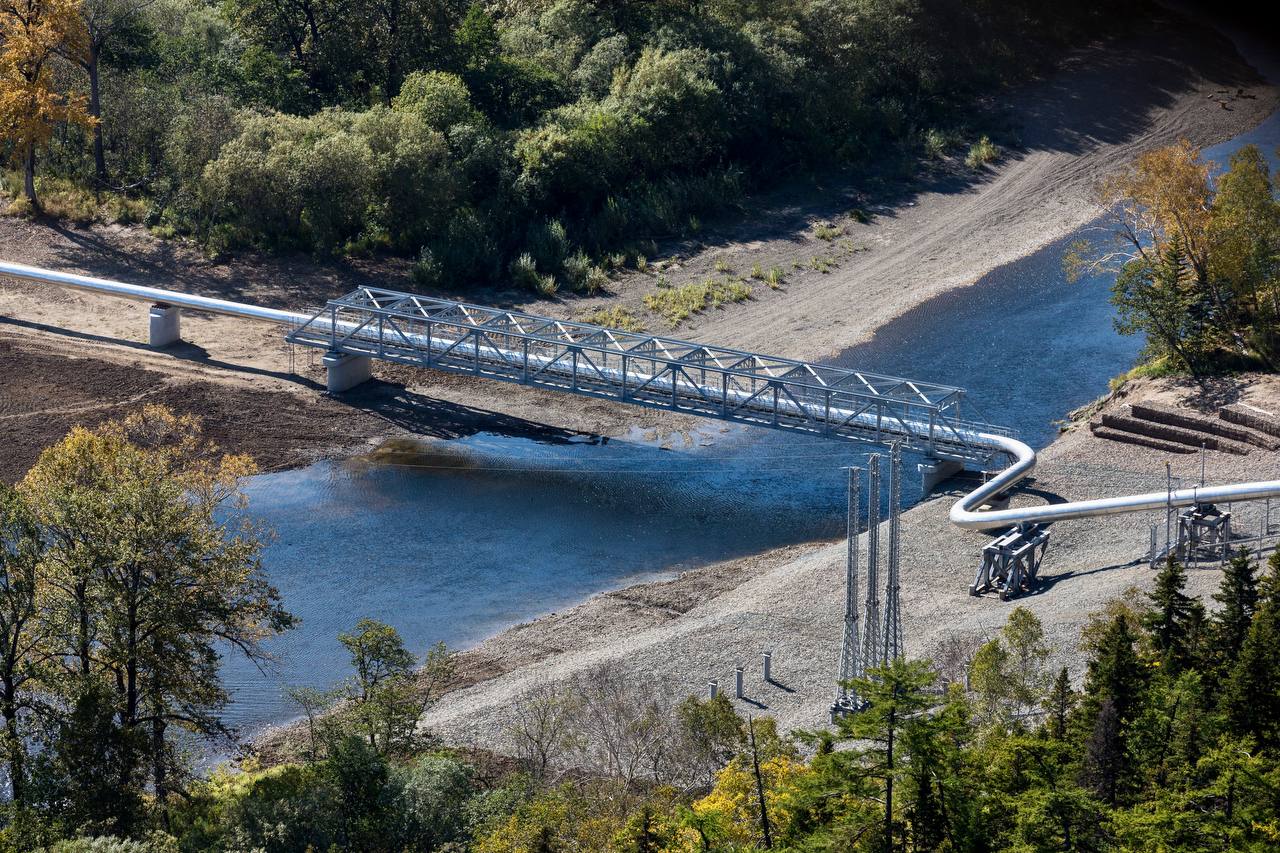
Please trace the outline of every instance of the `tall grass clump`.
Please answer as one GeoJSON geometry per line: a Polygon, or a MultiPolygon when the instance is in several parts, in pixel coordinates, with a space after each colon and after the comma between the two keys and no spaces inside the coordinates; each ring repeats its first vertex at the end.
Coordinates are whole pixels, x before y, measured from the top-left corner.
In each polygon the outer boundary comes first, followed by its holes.
{"type": "Polygon", "coordinates": [[[645,331],[645,326],[642,320],[629,310],[620,306],[614,306],[609,308],[603,308],[584,314],[581,318],[582,322],[588,323],[631,333],[640,333],[645,331]]]}
{"type": "Polygon", "coordinates": [[[968,168],[976,170],[996,161],[1000,155],[1000,149],[985,135],[970,147],[965,158],[965,163],[968,168]]]}
{"type": "Polygon", "coordinates": [[[510,265],[511,280],[517,285],[528,289],[542,296],[550,296],[557,292],[558,286],[554,276],[547,274],[542,274],[538,271],[537,263],[531,254],[526,252],[518,256],[510,265]]]}
{"type": "Polygon", "coordinates": [[[826,242],[832,242],[843,234],[843,228],[834,225],[828,222],[823,222],[815,226],[814,233],[817,238],[826,242]]]}
{"type": "Polygon", "coordinates": [[[751,285],[741,281],[724,281],[712,278],[708,278],[700,282],[662,289],[646,295],[643,302],[647,308],[658,313],[673,327],[708,308],[720,308],[727,304],[745,301],[751,297],[751,285]]]}

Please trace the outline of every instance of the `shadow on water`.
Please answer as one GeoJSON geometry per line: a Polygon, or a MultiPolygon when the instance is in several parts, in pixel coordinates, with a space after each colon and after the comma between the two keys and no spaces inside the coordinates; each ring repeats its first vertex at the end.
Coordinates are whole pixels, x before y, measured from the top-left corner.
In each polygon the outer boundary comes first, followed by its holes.
{"type": "MultiPolygon", "coordinates": [[[[610,587],[787,544],[835,537],[843,533],[844,465],[865,464],[865,451],[857,446],[767,430],[710,423],[668,445],[642,434],[595,444],[552,433],[542,442],[483,433],[423,446],[398,445],[366,458],[259,476],[248,486],[253,509],[279,534],[264,556],[270,576],[303,626],[271,644],[281,661],[266,677],[238,658],[226,661],[224,675],[235,696],[226,721],[249,732],[296,715],[284,697],[285,685],[329,686],[350,671],[335,636],[366,615],[395,625],[418,653],[440,639],[455,648],[610,587]]],[[[965,387],[973,407],[966,415],[1011,426],[1034,447],[1047,445],[1065,413],[1107,392],[1107,380],[1131,367],[1142,342],[1115,334],[1106,281],[1096,278],[1068,285],[1060,263],[1069,238],[989,273],[972,287],[940,295],[881,328],[872,340],[839,355],[839,365],[965,387]]],[[[1205,153],[1222,164],[1235,147],[1252,141],[1272,155],[1280,138],[1280,115],[1257,130],[1205,153]]],[[[903,502],[917,502],[920,488],[909,457],[903,502]]],[[[405,421],[422,418],[406,405],[405,421]]]]}

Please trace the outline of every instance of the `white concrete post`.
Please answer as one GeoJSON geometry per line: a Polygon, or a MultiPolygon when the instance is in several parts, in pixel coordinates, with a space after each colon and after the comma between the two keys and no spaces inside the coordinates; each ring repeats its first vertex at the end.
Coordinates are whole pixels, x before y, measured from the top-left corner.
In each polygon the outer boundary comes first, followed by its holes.
{"type": "Polygon", "coordinates": [[[159,348],[168,346],[180,341],[180,308],[158,303],[151,306],[149,310],[149,342],[151,346],[159,348]]]}
{"type": "Polygon", "coordinates": [[[735,697],[741,699],[744,695],[743,683],[744,673],[744,669],[741,665],[735,668],[735,697]]]}
{"type": "Polygon", "coordinates": [[[718,682],[715,680],[708,680],[708,695],[710,699],[715,699],[718,694],[718,682]]]}
{"type": "Polygon", "coordinates": [[[372,378],[371,358],[364,356],[358,356],[337,352],[328,352],[323,356],[322,361],[327,371],[326,384],[328,392],[335,394],[344,392],[372,378]]]}
{"type": "Polygon", "coordinates": [[[763,654],[763,680],[768,683],[772,683],[771,672],[771,651],[765,651],[763,654]]]}

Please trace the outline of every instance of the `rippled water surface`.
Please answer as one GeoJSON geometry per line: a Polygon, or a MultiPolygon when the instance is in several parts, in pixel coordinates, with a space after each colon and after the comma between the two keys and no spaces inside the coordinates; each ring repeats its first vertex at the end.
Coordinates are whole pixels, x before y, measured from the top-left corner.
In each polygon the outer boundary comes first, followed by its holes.
{"type": "MultiPolygon", "coordinates": [[[[777,432],[709,423],[688,439],[639,435],[603,443],[541,444],[487,434],[440,444],[419,454],[394,454],[389,461],[324,462],[302,470],[255,477],[249,489],[253,507],[279,534],[265,555],[270,576],[303,626],[272,644],[281,664],[265,675],[233,658],[223,668],[235,697],[226,719],[248,730],[295,716],[283,693],[287,685],[329,686],[349,671],[336,635],[364,615],[394,624],[417,653],[441,639],[451,646],[467,646],[504,627],[639,579],[787,544],[840,535],[843,523],[843,480],[839,468],[863,457],[855,446],[777,432]]],[[[1038,448],[1053,439],[1057,418],[1106,391],[1108,379],[1130,368],[1141,342],[1114,333],[1104,280],[1067,284],[1060,271],[1064,240],[990,273],[974,286],[937,297],[882,328],[873,340],[836,358],[841,365],[965,387],[976,408],[968,414],[1016,428],[1024,440],[1038,448]]],[[[1279,115],[1252,133],[1207,152],[1222,161],[1239,144],[1254,142],[1272,153],[1280,140],[1279,115]]],[[[907,476],[904,499],[918,499],[917,478],[907,476]]]]}

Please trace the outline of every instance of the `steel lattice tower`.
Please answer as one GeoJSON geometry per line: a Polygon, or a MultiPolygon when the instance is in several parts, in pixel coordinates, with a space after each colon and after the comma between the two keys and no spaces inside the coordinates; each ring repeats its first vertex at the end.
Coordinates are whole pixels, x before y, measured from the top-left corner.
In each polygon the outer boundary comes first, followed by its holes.
{"type": "Polygon", "coordinates": [[[858,603],[858,575],[860,570],[858,550],[861,468],[849,467],[848,472],[847,538],[846,561],[846,595],[843,638],[838,679],[837,706],[841,709],[856,707],[858,700],[856,693],[846,686],[848,682],[865,674],[859,630],[858,603]]]}
{"type": "Polygon", "coordinates": [[[899,540],[902,469],[901,448],[895,443],[891,447],[890,460],[889,549],[886,585],[885,612],[882,662],[887,663],[904,656],[904,642],[900,611],[900,575],[899,571],[900,553],[899,540]]]}
{"type": "Polygon", "coordinates": [[[880,605],[878,595],[880,500],[880,476],[879,472],[880,454],[871,454],[869,458],[868,479],[868,552],[867,589],[862,630],[863,651],[861,656],[865,668],[878,665],[881,656],[880,621],[880,605]]]}

